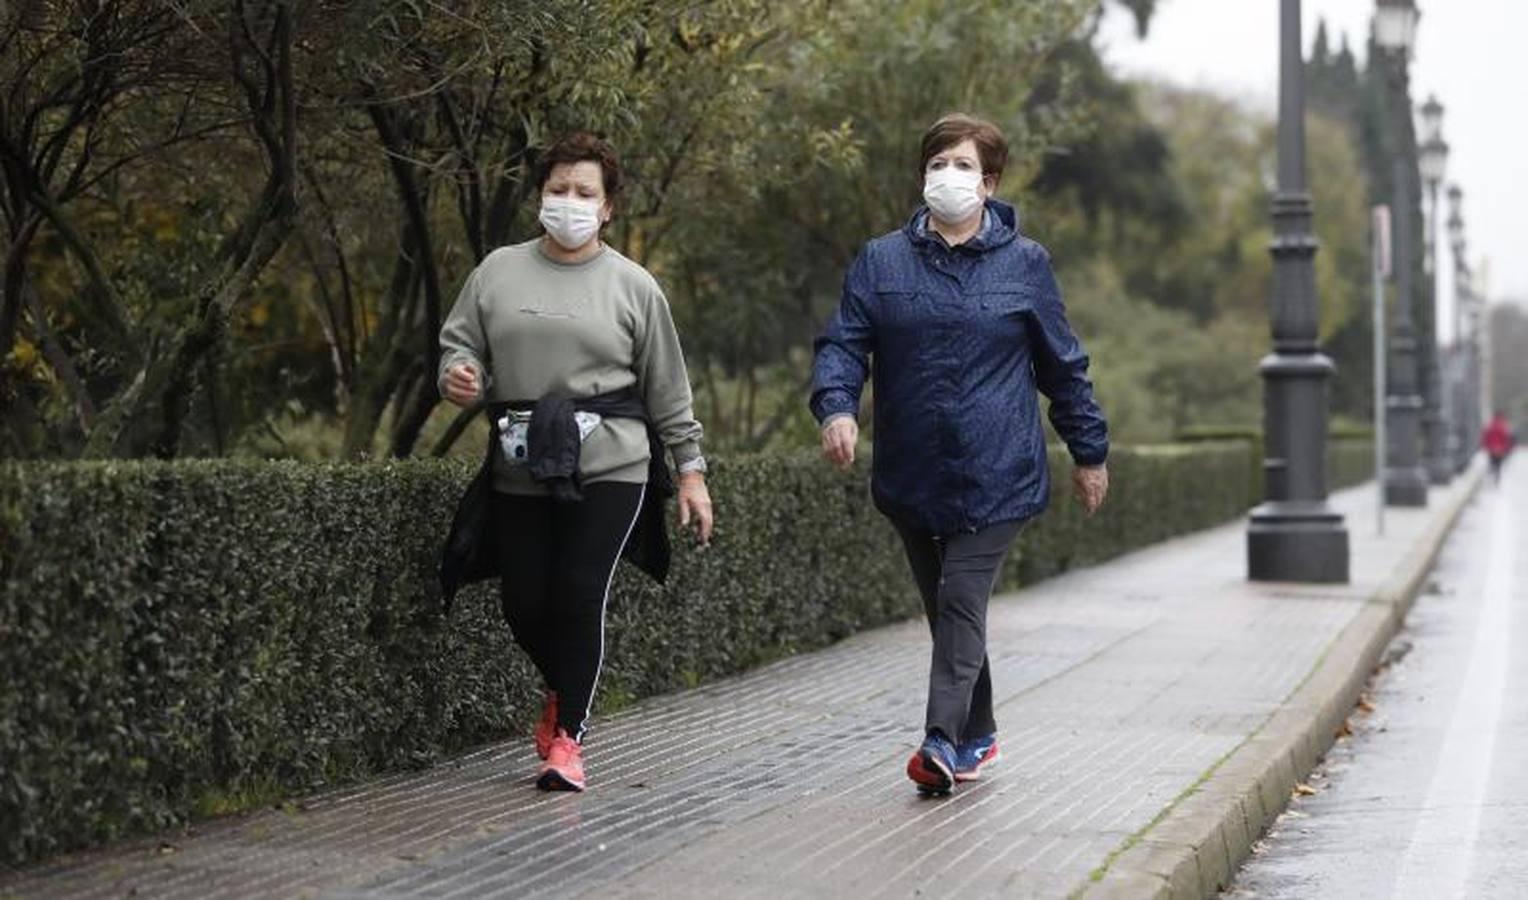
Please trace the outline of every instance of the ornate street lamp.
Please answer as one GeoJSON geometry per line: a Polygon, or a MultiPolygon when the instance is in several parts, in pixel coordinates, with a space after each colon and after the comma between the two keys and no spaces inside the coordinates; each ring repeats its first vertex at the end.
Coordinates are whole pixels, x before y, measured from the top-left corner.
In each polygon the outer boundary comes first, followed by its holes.
{"type": "Polygon", "coordinates": [[[1447,194],[1449,203],[1449,216],[1446,227],[1451,247],[1454,251],[1456,258],[1456,264],[1461,261],[1459,257],[1464,240],[1464,224],[1462,216],[1462,188],[1455,184],[1450,186],[1447,194]]]}
{"type": "Polygon", "coordinates": [[[1475,439],[1481,429],[1478,395],[1475,385],[1476,364],[1475,329],[1472,315],[1467,323],[1464,318],[1470,313],[1470,269],[1464,241],[1464,192],[1456,185],[1449,185],[1449,220],[1443,224],[1449,235],[1449,248],[1453,255],[1453,350],[1458,361],[1455,368],[1459,383],[1455,389],[1455,421],[1453,425],[1453,464],[1456,472],[1465,472],[1475,454],[1475,439]]]}
{"type": "Polygon", "coordinates": [[[1440,312],[1436,244],[1439,210],[1438,190],[1446,172],[1449,148],[1442,135],[1444,108],[1434,95],[1420,109],[1423,139],[1418,158],[1420,173],[1429,198],[1426,221],[1425,254],[1427,327],[1423,329],[1428,338],[1423,347],[1422,359],[1426,367],[1424,382],[1424,432],[1429,478],[1434,485],[1446,484],[1452,476],[1458,430],[1449,426],[1457,412],[1453,389],[1444,392],[1456,370],[1451,360],[1442,358],[1448,353],[1439,348],[1440,312]]]}
{"type": "Polygon", "coordinates": [[[1374,21],[1374,38],[1380,48],[1389,52],[1402,51],[1408,60],[1414,48],[1420,13],[1412,0],[1377,0],[1374,21]]]}
{"type": "Polygon", "coordinates": [[[1455,427],[1456,437],[1455,471],[1464,472],[1475,453],[1477,439],[1483,425],[1479,381],[1481,374],[1479,335],[1479,309],[1473,296],[1462,207],[1462,189],[1457,185],[1451,185],[1448,191],[1449,216],[1445,225],[1454,262],[1454,279],[1456,351],[1460,357],[1460,380],[1455,427]]]}
{"type": "Polygon", "coordinates": [[[1312,230],[1313,206],[1307,183],[1305,155],[1305,73],[1301,49],[1301,0],[1281,0],[1280,105],[1278,132],[1278,178],[1272,213],[1275,235],[1270,249],[1274,260],[1273,289],[1269,307],[1274,351],[1261,362],[1260,373],[1264,381],[1264,454],[1265,501],[1251,512],[1248,534],[1248,572],[1251,580],[1331,583],[1349,580],[1349,542],[1342,516],[1328,505],[1326,472],[1328,382],[1335,365],[1319,349],[1314,258],[1318,245],[1312,230]]]}
{"type": "Polygon", "coordinates": [[[1421,418],[1424,404],[1419,391],[1418,345],[1414,316],[1412,244],[1415,235],[1414,200],[1411,187],[1415,169],[1408,167],[1407,140],[1411,113],[1407,92],[1407,64],[1414,46],[1419,13],[1411,0],[1377,0],[1373,26],[1374,40],[1388,72],[1391,139],[1393,150],[1392,200],[1394,268],[1396,283],[1396,315],[1389,345],[1389,381],[1386,394],[1387,428],[1386,466],[1383,474],[1385,504],[1399,506],[1426,506],[1429,479],[1421,464],[1421,418]]]}
{"type": "Polygon", "coordinates": [[[1436,271],[1435,259],[1436,227],[1440,216],[1438,193],[1440,185],[1445,178],[1450,149],[1442,134],[1443,106],[1434,95],[1420,109],[1423,131],[1423,142],[1420,147],[1419,164],[1421,176],[1429,194],[1429,210],[1430,214],[1427,241],[1428,252],[1427,267],[1429,271],[1436,271]]]}

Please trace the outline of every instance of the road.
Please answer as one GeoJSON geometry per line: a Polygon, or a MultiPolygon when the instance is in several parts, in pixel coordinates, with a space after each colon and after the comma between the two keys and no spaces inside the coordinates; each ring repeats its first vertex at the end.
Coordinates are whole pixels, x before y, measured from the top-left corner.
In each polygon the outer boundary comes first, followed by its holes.
{"type": "Polygon", "coordinates": [[[1496,487],[1487,480],[1442,552],[1431,586],[1419,599],[1350,724],[1352,735],[1339,740],[1224,896],[1232,898],[1528,898],[1528,460],[1518,458],[1496,487]]]}

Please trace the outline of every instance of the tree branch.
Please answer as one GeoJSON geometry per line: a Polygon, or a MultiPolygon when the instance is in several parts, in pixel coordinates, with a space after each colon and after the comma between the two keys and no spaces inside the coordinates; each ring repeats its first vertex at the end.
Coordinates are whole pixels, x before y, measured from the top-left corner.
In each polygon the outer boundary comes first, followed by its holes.
{"type": "Polygon", "coordinates": [[[125,307],[111,281],[89,243],[52,199],[46,195],[38,185],[33,185],[30,199],[33,205],[48,221],[84,269],[90,288],[80,293],[95,316],[130,360],[138,360],[139,352],[124,311],[125,307]]]}
{"type": "Polygon", "coordinates": [[[82,434],[88,434],[96,416],[96,410],[88,389],[68,353],[58,341],[47,321],[45,312],[36,293],[29,282],[22,287],[44,357],[68,390],[73,399],[78,424],[82,434]]]}

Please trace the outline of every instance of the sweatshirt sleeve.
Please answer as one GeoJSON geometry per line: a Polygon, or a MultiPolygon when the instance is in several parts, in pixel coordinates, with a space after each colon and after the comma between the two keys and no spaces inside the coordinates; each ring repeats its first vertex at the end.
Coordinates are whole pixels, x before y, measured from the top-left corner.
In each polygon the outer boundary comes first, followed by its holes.
{"type": "Polygon", "coordinates": [[[638,387],[649,415],[678,469],[694,468],[701,455],[702,425],[694,418],[692,393],[685,362],[669,305],[661,290],[654,281],[646,289],[642,322],[636,333],[636,345],[634,349],[634,366],[638,379],[638,387]]]}
{"type": "Polygon", "coordinates": [[[481,264],[470,273],[443,324],[439,337],[441,353],[437,376],[437,385],[443,397],[445,393],[445,374],[451,368],[459,364],[467,364],[476,370],[486,395],[489,373],[485,363],[489,356],[479,302],[481,264]]]}

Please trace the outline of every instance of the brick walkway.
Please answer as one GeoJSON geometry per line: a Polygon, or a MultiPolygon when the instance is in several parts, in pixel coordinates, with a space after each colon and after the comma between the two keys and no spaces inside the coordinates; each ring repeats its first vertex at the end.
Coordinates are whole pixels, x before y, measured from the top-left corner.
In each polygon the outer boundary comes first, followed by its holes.
{"type": "Polygon", "coordinates": [[[1262,726],[1311,671],[1338,633],[1416,546],[1436,512],[1391,512],[1386,540],[1373,537],[1372,487],[1333,498],[1347,515],[1354,548],[1354,585],[1331,588],[1248,585],[1243,579],[1244,529],[1238,522],[1050,581],[994,602],[989,625],[1004,758],[990,778],[944,799],[920,798],[901,770],[919,735],[929,639],[920,621],[889,627],[701,689],[651,700],[594,725],[587,754],[592,789],[584,795],[544,795],[534,789],[535,758],[526,739],[494,746],[439,767],[309,799],[296,808],[203,824],[190,833],[75,857],[0,879],[0,896],[97,897],[521,897],[549,894],[572,897],[1068,896],[1090,886],[1089,874],[1262,726]]]}

